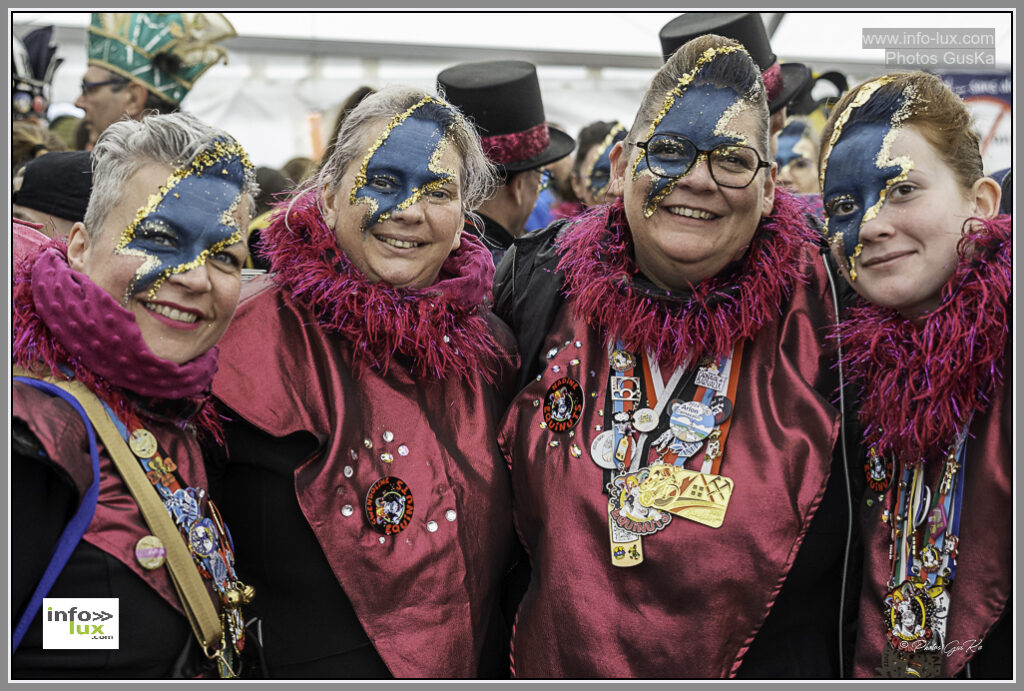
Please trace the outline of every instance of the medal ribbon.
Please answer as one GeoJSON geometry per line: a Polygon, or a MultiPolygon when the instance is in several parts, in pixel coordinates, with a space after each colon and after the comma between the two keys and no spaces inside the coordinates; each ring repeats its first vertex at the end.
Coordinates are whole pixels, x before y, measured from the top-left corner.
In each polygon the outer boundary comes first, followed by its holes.
{"type": "MultiPolygon", "coordinates": [[[[656,392],[656,397],[653,405],[649,404],[660,424],[653,431],[660,431],[663,412],[679,386],[686,371],[687,367],[683,366],[676,369],[667,382],[663,382],[659,365],[656,358],[648,351],[644,356],[643,360],[649,374],[649,378],[657,383],[653,388],[656,392]]],[[[640,458],[648,458],[648,465],[650,465],[650,446],[648,442],[649,434],[645,432],[641,434],[637,444],[637,451],[634,456],[634,460],[632,470],[638,470],[640,458]]]]}
{"type": "Polygon", "coordinates": [[[235,569],[232,539],[213,501],[207,498],[206,505],[210,518],[205,518],[201,509],[205,490],[185,486],[177,472],[177,467],[153,436],[155,449],[149,458],[143,459],[132,444],[133,437],[141,432],[152,435],[141,427],[130,435],[125,425],[108,405],[101,400],[106,413],[135,456],[163,502],[171,518],[179,528],[201,575],[214,585],[222,604],[222,622],[226,641],[230,641],[232,649],[226,660],[217,659],[222,678],[232,671],[234,660],[244,647],[244,621],[239,607],[227,607],[229,593],[239,583],[235,569]]]}
{"type": "MultiPolygon", "coordinates": [[[[742,357],[743,345],[742,341],[737,343],[731,355],[722,357],[716,362],[719,380],[727,382],[724,390],[706,387],[699,387],[693,400],[701,400],[705,405],[709,405],[715,396],[722,395],[726,397],[731,404],[735,404],[738,385],[738,379],[742,357]]],[[[709,438],[704,451],[704,459],[701,466],[701,473],[720,474],[720,468],[723,461],[724,449],[733,417],[731,413],[722,423],[716,425],[709,438]]]]}
{"type": "Polygon", "coordinates": [[[891,566],[890,587],[895,587],[909,579],[916,579],[934,586],[940,577],[946,585],[952,582],[957,567],[952,554],[958,540],[963,494],[963,476],[966,451],[966,426],[951,450],[935,493],[927,492],[924,482],[924,464],[919,464],[913,468],[904,468],[898,488],[897,511],[893,517],[892,529],[894,550],[891,566]],[[941,555],[939,565],[933,568],[924,568],[918,557],[921,544],[941,555]]]}
{"type": "Polygon", "coordinates": [[[632,365],[624,371],[617,370],[612,366],[609,377],[609,393],[612,405],[612,417],[611,422],[614,435],[613,456],[619,473],[625,472],[633,463],[634,441],[632,433],[632,415],[634,411],[645,406],[646,391],[643,368],[638,358],[624,347],[620,339],[615,344],[615,351],[629,353],[632,365]],[[626,388],[627,383],[633,383],[635,388],[626,388]],[[625,418],[629,420],[621,420],[617,425],[616,418],[625,418]]]}

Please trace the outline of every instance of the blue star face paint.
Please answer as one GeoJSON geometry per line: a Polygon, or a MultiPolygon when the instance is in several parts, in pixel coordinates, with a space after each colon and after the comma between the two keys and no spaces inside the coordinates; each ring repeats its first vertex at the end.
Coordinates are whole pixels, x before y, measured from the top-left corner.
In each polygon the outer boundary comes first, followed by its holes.
{"type": "Polygon", "coordinates": [[[851,280],[856,280],[856,260],[862,249],[859,238],[862,227],[875,218],[882,209],[889,189],[906,179],[914,163],[906,156],[894,158],[891,154],[892,143],[915,103],[915,94],[909,89],[887,103],[873,99],[878,89],[890,82],[891,78],[883,77],[864,86],[837,120],[824,154],[821,180],[826,218],[826,233],[832,244],[840,246],[847,261],[851,280]],[[870,119],[858,120],[858,109],[867,107],[870,102],[872,110],[870,119]]]}
{"type": "Polygon", "coordinates": [[[205,263],[208,257],[244,239],[245,229],[239,227],[235,218],[238,206],[242,200],[247,174],[253,167],[239,144],[218,139],[211,147],[197,156],[188,169],[175,170],[158,193],[152,195],[122,234],[115,248],[115,254],[144,257],[144,261],[127,287],[123,301],[149,288],[150,300],[168,276],[188,271],[205,263]]]}
{"type": "Polygon", "coordinates": [[[444,152],[447,130],[454,124],[454,113],[444,104],[427,97],[393,119],[365,156],[350,193],[350,202],[368,205],[369,213],[363,223],[363,231],[367,230],[374,224],[386,221],[394,211],[404,209],[418,202],[421,197],[456,180],[456,171],[444,168],[438,163],[444,152]]]}
{"type": "Polygon", "coordinates": [[[610,182],[611,170],[610,153],[616,143],[625,139],[627,133],[623,125],[617,123],[610,131],[601,144],[600,152],[590,171],[588,186],[595,199],[599,199],[605,192],[610,182]]]}
{"type": "MultiPolygon", "coordinates": [[[[746,100],[746,96],[732,89],[705,83],[693,85],[701,70],[719,56],[738,51],[746,52],[740,46],[728,46],[709,50],[698,59],[694,69],[681,77],[674,88],[667,93],[662,108],[652,122],[646,138],[662,133],[681,135],[691,140],[699,149],[710,150],[722,144],[750,145],[745,135],[728,130],[729,122],[741,112],[751,107],[746,100]]],[[[644,217],[650,218],[660,202],[672,192],[679,178],[663,178],[650,171],[643,151],[638,149],[632,172],[634,180],[646,173],[653,179],[644,210],[644,217]]],[[[696,161],[680,161],[680,169],[684,170],[696,161]]]]}

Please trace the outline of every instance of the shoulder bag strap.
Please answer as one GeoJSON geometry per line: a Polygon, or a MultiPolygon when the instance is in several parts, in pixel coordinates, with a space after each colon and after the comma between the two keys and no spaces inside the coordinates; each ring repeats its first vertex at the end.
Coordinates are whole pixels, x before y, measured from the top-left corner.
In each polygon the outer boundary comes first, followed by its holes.
{"type": "Polygon", "coordinates": [[[180,532],[174,524],[162,502],[122,437],[115,427],[95,394],[78,381],[60,381],[51,383],[72,395],[85,411],[103,442],[116,467],[132,494],[148,527],[162,542],[167,552],[166,558],[171,577],[194,632],[206,655],[213,658],[222,650],[224,639],[219,616],[180,532]]]}

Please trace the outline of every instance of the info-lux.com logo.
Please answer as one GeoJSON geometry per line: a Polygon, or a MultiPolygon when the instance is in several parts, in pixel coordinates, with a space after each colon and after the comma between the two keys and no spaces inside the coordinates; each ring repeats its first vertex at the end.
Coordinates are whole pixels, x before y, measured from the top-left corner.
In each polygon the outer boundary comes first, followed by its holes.
{"type": "Polygon", "coordinates": [[[42,607],[43,649],[119,649],[119,598],[44,598],[42,607]]]}

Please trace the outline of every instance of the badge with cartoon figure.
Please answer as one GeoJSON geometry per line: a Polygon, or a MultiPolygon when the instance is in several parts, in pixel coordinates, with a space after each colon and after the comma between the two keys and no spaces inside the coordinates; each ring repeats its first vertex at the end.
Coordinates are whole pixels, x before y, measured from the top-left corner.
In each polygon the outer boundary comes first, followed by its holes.
{"type": "Polygon", "coordinates": [[[629,371],[635,368],[636,364],[636,357],[629,351],[622,349],[614,349],[610,356],[610,364],[612,369],[617,372],[622,373],[629,371]]]}
{"type": "Polygon", "coordinates": [[[610,500],[608,505],[609,523],[610,552],[612,564],[618,567],[629,567],[639,565],[643,560],[643,552],[641,536],[620,526],[613,515],[615,504],[614,500],[610,500]]]}
{"type": "Polygon", "coordinates": [[[619,475],[608,484],[612,519],[620,528],[639,535],[649,535],[664,529],[673,520],[670,513],[642,504],[640,500],[640,486],[649,477],[650,468],[642,468],[637,471],[619,475]]]}
{"type": "Polygon", "coordinates": [[[364,505],[365,514],[371,526],[377,531],[386,535],[398,533],[408,527],[414,512],[414,504],[412,492],[408,485],[398,477],[386,476],[377,480],[368,490],[364,505]]]}
{"type": "Polygon", "coordinates": [[[582,416],[584,396],[580,384],[570,377],[562,377],[554,382],[547,390],[544,400],[543,410],[544,420],[550,430],[556,432],[564,432],[574,427],[582,416]]]}
{"type": "Polygon", "coordinates": [[[904,582],[885,597],[884,604],[886,608],[887,638],[893,649],[906,653],[916,653],[917,651],[941,649],[945,631],[945,617],[948,610],[948,594],[942,585],[931,585],[911,579],[904,582]]]}
{"type": "Polygon", "coordinates": [[[886,491],[890,485],[894,474],[894,463],[891,457],[887,458],[878,455],[875,447],[870,447],[864,467],[867,479],[867,483],[870,489],[875,492],[881,493],[886,491]]]}

